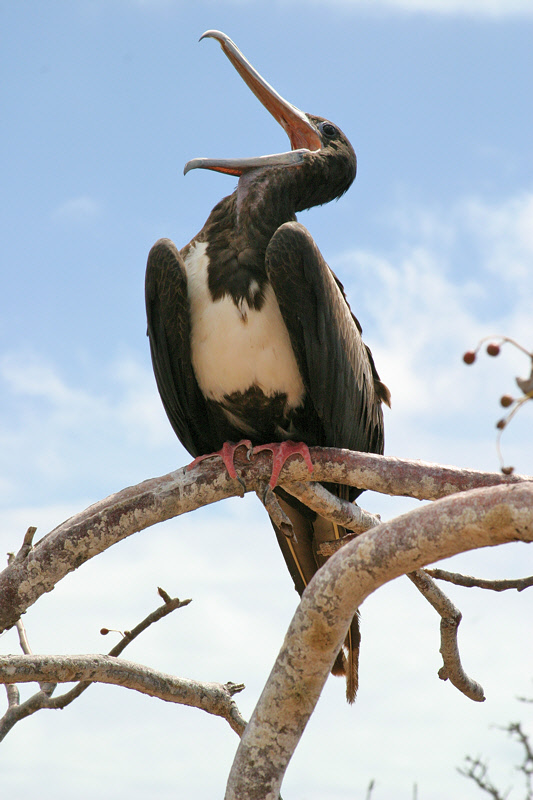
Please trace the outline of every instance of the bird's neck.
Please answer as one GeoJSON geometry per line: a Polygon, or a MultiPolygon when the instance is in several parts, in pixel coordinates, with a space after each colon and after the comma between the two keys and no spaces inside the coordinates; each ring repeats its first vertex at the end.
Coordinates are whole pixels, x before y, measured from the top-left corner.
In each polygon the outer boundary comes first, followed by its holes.
{"type": "Polygon", "coordinates": [[[196,239],[207,243],[208,269],[208,284],[211,296],[214,302],[229,294],[237,305],[244,300],[252,307],[261,308],[267,281],[265,262],[265,251],[272,236],[278,227],[285,222],[294,219],[294,202],[286,180],[277,181],[272,174],[264,174],[267,170],[255,170],[240,178],[238,186],[234,193],[220,201],[212,211],[203,229],[196,239]]]}
{"type": "Polygon", "coordinates": [[[294,219],[297,202],[294,191],[296,175],[294,170],[289,168],[271,169],[262,169],[249,170],[241,176],[236,191],[236,233],[249,246],[265,249],[273,234],[281,224],[294,219]]]}

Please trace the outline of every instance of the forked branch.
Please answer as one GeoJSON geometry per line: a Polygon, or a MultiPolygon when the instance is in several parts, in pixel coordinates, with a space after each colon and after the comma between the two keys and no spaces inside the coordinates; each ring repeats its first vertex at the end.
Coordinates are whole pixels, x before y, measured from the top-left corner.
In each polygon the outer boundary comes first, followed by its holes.
{"type": "Polygon", "coordinates": [[[248,797],[258,800],[276,800],[286,768],[319,697],[337,653],[345,637],[354,612],[367,596],[386,582],[437,560],[476,548],[514,541],[533,542],[533,483],[474,490],[424,506],[358,536],[330,558],[309,584],[289,628],[284,644],[240,743],[227,786],[226,800],[248,797]]]}
{"type": "MultiPolygon", "coordinates": [[[[59,683],[78,681],[87,684],[96,682],[118,685],[167,701],[195,707],[226,719],[234,730],[241,735],[245,725],[232,699],[233,694],[243,689],[243,685],[231,684],[207,683],[175,677],[127,660],[114,658],[107,655],[92,654],[71,656],[24,655],[0,657],[0,671],[3,681],[15,680],[19,682],[52,681],[59,683]]],[[[42,705],[41,707],[63,707],[59,705],[42,705]]]]}
{"type": "MultiPolygon", "coordinates": [[[[43,594],[50,591],[67,574],[119,541],[152,525],[231,496],[242,494],[242,485],[229,477],[219,459],[209,459],[190,470],[183,468],[123,490],[97,503],[64,522],[32,546],[26,540],[13,561],[0,575],[0,632],[14,625],[23,613],[43,594]]],[[[505,477],[498,473],[486,473],[330,448],[310,448],[313,464],[313,480],[347,484],[392,495],[401,495],[425,499],[434,499],[477,487],[519,483],[528,479],[520,476],[505,477]]],[[[243,454],[237,452],[237,472],[249,491],[262,492],[270,476],[271,456],[262,451],[249,462],[243,454]]],[[[280,478],[282,485],[311,479],[305,465],[297,456],[283,467],[280,478]]]]}
{"type": "MultiPolygon", "coordinates": [[[[32,654],[25,633],[21,643],[24,655],[0,657],[0,680],[8,686],[8,709],[0,721],[0,742],[17,722],[42,709],[62,709],[74,701],[94,682],[113,683],[171,702],[194,706],[226,719],[240,737],[246,725],[232,697],[245,687],[241,684],[203,683],[177,678],[131,662],[117,659],[125,648],[149,627],[174,611],[187,605],[192,601],[172,598],[162,589],[157,589],[165,603],[152,612],[130,631],[125,631],[121,639],[107,655],[73,656],[37,656],[32,654]],[[21,704],[18,690],[14,683],[39,681],[41,689],[21,704]],[[78,681],[72,689],[58,696],[52,697],[58,683],[78,681]]],[[[108,633],[108,629],[102,629],[102,633],[108,633]]],[[[17,624],[20,634],[20,620],[17,624]]]]}

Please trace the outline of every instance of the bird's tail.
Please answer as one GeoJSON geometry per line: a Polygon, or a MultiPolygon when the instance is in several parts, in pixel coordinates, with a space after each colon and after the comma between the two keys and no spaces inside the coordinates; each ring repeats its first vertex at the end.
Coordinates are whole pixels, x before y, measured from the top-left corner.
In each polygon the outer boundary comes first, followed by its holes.
{"type": "Polygon", "coordinates": [[[344,647],[338,654],[331,671],[333,675],[346,677],[346,696],[347,700],[351,705],[355,700],[358,688],[358,673],[360,642],[359,611],[352,620],[345,640],[344,647]]]}
{"type": "MultiPolygon", "coordinates": [[[[283,533],[276,529],[279,544],[292,577],[297,591],[301,595],[314,574],[326,559],[317,555],[317,546],[322,542],[340,538],[346,532],[343,528],[319,517],[278,488],[276,493],[283,510],[289,517],[293,525],[296,542],[291,541],[283,533]]],[[[349,703],[354,703],[358,687],[358,670],[360,641],[359,612],[357,612],[350,625],[343,648],[339,651],[332,668],[332,674],[346,677],[346,696],[349,703]]]]}

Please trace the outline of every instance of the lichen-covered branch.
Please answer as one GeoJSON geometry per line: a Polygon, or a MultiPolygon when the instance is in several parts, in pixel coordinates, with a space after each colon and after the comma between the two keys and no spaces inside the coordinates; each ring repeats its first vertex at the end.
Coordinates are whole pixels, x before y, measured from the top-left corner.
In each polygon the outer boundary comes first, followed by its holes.
{"type": "MultiPolygon", "coordinates": [[[[285,491],[297,498],[305,505],[321,516],[355,533],[361,533],[380,523],[380,517],[361,508],[357,504],[335,496],[321,484],[313,481],[308,483],[300,482],[288,483],[284,485],[285,491]]],[[[326,548],[320,551],[322,555],[331,555],[326,548]]]]}
{"type": "MultiPolygon", "coordinates": [[[[0,659],[4,683],[33,681],[80,682],[71,692],[81,691],[92,681],[115,683],[170,701],[194,706],[224,717],[243,738],[228,783],[227,800],[245,797],[255,800],[277,800],[284,771],[318,698],[357,607],[380,585],[404,573],[413,573],[425,584],[424,594],[443,616],[442,647],[446,676],[471,697],[479,690],[462,672],[456,646],[456,630],[460,615],[425,573],[418,572],[425,564],[474,548],[518,540],[533,541],[533,481],[529,478],[473,471],[340,450],[312,448],[313,480],[298,456],[283,468],[279,479],[284,488],[336,522],[364,533],[344,538],[342,550],[333,554],[306,589],[277,661],[247,729],[231,697],[241,686],[201,683],[177,678],[116,658],[131,632],[106,656],[57,657],[28,655],[0,659]],[[341,483],[386,493],[436,501],[382,525],[377,518],[333,497],[315,481],[341,483]]],[[[277,513],[275,496],[265,497],[272,457],[263,451],[249,462],[239,451],[236,458],[238,480],[231,479],[219,459],[209,459],[191,469],[185,468],[129,488],[103,500],[71,518],[33,545],[34,528],[28,530],[20,549],[0,576],[0,631],[17,623],[22,613],[69,572],[122,539],[153,524],[242,492],[242,487],[258,493],[273,515],[277,513]]],[[[16,690],[10,689],[7,715],[32,713],[32,708],[61,707],[72,699],[69,692],[54,698],[42,691],[20,706],[16,690]]],[[[166,604],[174,602],[165,593],[161,594],[166,604]]]]}
{"type": "MultiPolygon", "coordinates": [[[[64,522],[32,546],[27,537],[17,555],[0,575],[0,632],[14,625],[22,613],[43,594],[52,590],[59,580],[88,560],[130,535],[157,523],[242,492],[242,484],[228,476],[220,459],[214,458],[204,461],[190,470],[185,468],[125,489],[102,500],[64,522]]],[[[402,495],[424,499],[433,499],[480,486],[493,486],[503,482],[513,484],[526,480],[519,476],[505,477],[498,473],[486,473],[330,448],[312,448],[313,480],[343,483],[394,495],[402,495]]],[[[249,491],[262,491],[270,476],[271,456],[262,451],[249,462],[244,454],[237,451],[236,458],[237,473],[249,491]]],[[[306,466],[299,457],[294,457],[282,469],[280,481],[287,483],[311,480],[306,466]]]]}
{"type": "Polygon", "coordinates": [[[485,700],[483,688],[475,681],[468,677],[462,666],[460,658],[457,638],[458,628],[462,618],[461,613],[424,570],[417,570],[408,574],[410,579],[438,613],[441,617],[441,645],[440,650],[443,660],[443,666],[439,671],[439,677],[443,680],[450,680],[455,687],[469,698],[477,702],[481,702],[485,700]]]}
{"type": "Polygon", "coordinates": [[[355,538],[329,559],[311,581],[293,618],[282,648],[255,710],[242,738],[231,772],[225,797],[229,800],[245,797],[251,800],[276,800],[286,768],[319,697],[355,611],[368,595],[385,583],[434,561],[476,548],[514,541],[533,542],[533,483],[527,483],[472,490],[416,509],[355,538]]]}
{"type": "Polygon", "coordinates": [[[234,730],[241,735],[245,725],[232,698],[233,693],[242,689],[242,685],[209,683],[185,679],[166,674],[136,663],[106,655],[74,655],[59,656],[37,655],[6,656],[0,657],[0,674],[3,682],[32,682],[51,681],[62,683],[77,681],[106,683],[122,686],[167,701],[195,707],[226,719],[234,730]]]}
{"type": "MultiPolygon", "coordinates": [[[[107,656],[84,656],[70,657],[52,656],[33,656],[26,638],[20,643],[25,656],[10,656],[0,659],[0,681],[8,686],[8,709],[0,721],[0,742],[16,723],[42,709],[62,709],[74,701],[95,681],[115,683],[141,691],[139,677],[141,672],[145,693],[154,694],[164,700],[195,706],[225,718],[240,737],[246,724],[231,697],[245,687],[241,684],[202,684],[162,675],[153,670],[123,661],[115,660],[127,646],[149,627],[174,611],[189,604],[191,600],[180,600],[170,596],[160,587],[158,591],[165,604],[156,609],[131,630],[125,631],[121,639],[111,650],[107,656]],[[32,682],[31,669],[40,669],[45,674],[50,674],[50,679],[44,682],[39,678],[41,689],[21,704],[18,690],[14,682],[32,682]],[[58,696],[51,697],[58,683],[69,682],[70,678],[65,678],[65,669],[78,670],[80,675],[85,671],[92,670],[93,678],[80,677],[77,684],[70,690],[58,696]],[[128,674],[126,682],[117,678],[119,665],[121,675],[128,674]]],[[[109,633],[106,628],[101,633],[109,633]]]]}

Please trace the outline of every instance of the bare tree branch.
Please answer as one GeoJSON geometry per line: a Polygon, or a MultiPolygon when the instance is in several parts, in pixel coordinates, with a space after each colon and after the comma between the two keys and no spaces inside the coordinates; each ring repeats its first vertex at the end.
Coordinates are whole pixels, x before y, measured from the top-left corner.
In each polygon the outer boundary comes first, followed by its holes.
{"type": "MultiPolygon", "coordinates": [[[[290,494],[297,498],[305,505],[323,517],[355,533],[361,533],[382,522],[379,515],[373,514],[362,509],[355,503],[337,497],[330,492],[321,484],[313,481],[308,483],[300,482],[286,483],[283,488],[290,494]]],[[[320,550],[320,554],[330,556],[346,539],[325,543],[320,550]],[[331,549],[327,548],[331,543],[331,549]]]]}
{"type": "MultiPolygon", "coordinates": [[[[337,523],[368,532],[344,538],[342,550],[331,557],[306,589],[277,661],[250,723],[247,727],[231,697],[242,686],[198,683],[170,676],[115,658],[150,619],[125,636],[109,656],[49,657],[26,655],[0,659],[5,683],[51,680],[55,683],[80,681],[77,687],[57,698],[42,690],[20,706],[16,690],[8,689],[9,707],[3,722],[11,727],[9,715],[26,715],[39,708],[63,707],[94,681],[119,684],[171,701],[195,706],[224,717],[243,739],[228,782],[227,800],[243,797],[277,800],[284,771],[321,691],[357,606],[377,587],[399,575],[414,572],[411,577],[443,617],[441,628],[444,667],[440,674],[474,699],[482,699],[482,690],[462,672],[455,639],[460,613],[420,568],[432,561],[474,548],[516,540],[533,540],[533,483],[531,478],[478,472],[333,449],[312,448],[313,481],[298,457],[282,469],[281,482],[285,489],[337,523]],[[385,524],[377,524],[377,518],[330,495],[317,481],[342,483],[395,495],[437,500],[385,524]]],[[[238,481],[230,478],[220,460],[214,458],[124,490],[77,514],[32,546],[34,529],[28,529],[22,547],[0,576],[0,631],[17,623],[25,610],[69,572],[118,541],[153,524],[241,492],[243,484],[268,503],[264,490],[269,478],[271,456],[263,452],[250,461],[237,452],[238,481]]],[[[165,605],[151,616],[166,613],[174,601],[161,590],[165,605]]],[[[268,512],[277,513],[274,494],[268,512]]]]}
{"type": "Polygon", "coordinates": [[[417,570],[408,574],[410,579],[438,613],[441,617],[441,644],[440,651],[443,658],[443,666],[439,671],[439,677],[443,680],[449,679],[456,688],[471,699],[477,702],[481,702],[485,700],[483,688],[476,682],[468,677],[461,664],[457,640],[458,628],[462,618],[462,614],[427,574],[425,570],[417,570]]]}
{"type": "MultiPolygon", "coordinates": [[[[26,541],[13,561],[0,575],[0,632],[14,625],[20,617],[43,593],[51,591],[59,580],[91,558],[132,534],[157,523],[231,496],[242,494],[241,484],[228,476],[220,459],[215,458],[204,461],[190,470],[185,468],[123,490],[102,500],[58,526],[31,548],[26,541]]],[[[329,448],[311,448],[314,467],[313,480],[343,483],[390,494],[433,499],[478,486],[492,486],[503,483],[514,484],[530,479],[518,476],[505,477],[498,473],[485,473],[329,448]]],[[[271,455],[262,451],[250,461],[237,450],[236,467],[248,490],[261,492],[270,476],[271,455]]],[[[304,463],[296,456],[284,466],[281,473],[281,482],[308,481],[310,476],[304,463]]]]}
{"type": "MultiPolygon", "coordinates": [[[[434,608],[441,615],[441,644],[440,651],[443,658],[443,666],[439,672],[439,677],[443,680],[449,679],[456,688],[472,700],[480,702],[485,700],[483,688],[475,681],[469,678],[462,667],[457,641],[458,627],[462,618],[461,613],[444,593],[439,589],[430,576],[443,570],[425,570],[412,571],[408,576],[434,608]]],[[[318,551],[321,555],[330,556],[349,542],[356,534],[345,536],[338,540],[327,542],[319,546],[318,551]]],[[[457,575],[458,580],[463,576],[457,575]]]]}
{"type": "MultiPolygon", "coordinates": [[[[146,689],[145,693],[153,694],[165,700],[199,707],[224,717],[240,737],[246,724],[231,697],[245,687],[241,684],[203,684],[172,678],[169,689],[167,677],[162,682],[160,673],[145,667],[139,667],[128,662],[112,661],[113,667],[108,668],[108,662],[104,661],[108,670],[100,672],[94,667],[95,659],[116,659],[128,645],[150,626],[175,610],[190,604],[190,599],[181,601],[177,598],[172,598],[162,589],[157,590],[165,602],[130,631],[125,631],[121,640],[111,650],[107,656],[82,656],[74,657],[38,656],[34,658],[26,638],[23,645],[24,656],[10,656],[0,659],[0,681],[9,684],[39,680],[41,689],[21,705],[17,686],[8,686],[8,709],[0,721],[0,742],[17,722],[42,709],[63,709],[78,697],[95,681],[121,683],[116,677],[116,665],[130,665],[134,670],[141,670],[144,677],[144,683],[153,690],[146,689]],[[96,678],[65,678],[61,668],[66,658],[77,659],[76,663],[84,665],[85,669],[95,669],[96,678]],[[34,663],[40,663],[43,671],[50,675],[53,682],[43,682],[41,678],[27,677],[34,663]],[[76,686],[60,696],[51,697],[58,683],[79,680],[76,686]],[[99,676],[105,673],[113,676],[108,681],[99,676]],[[198,696],[194,697],[194,691],[202,687],[198,696]],[[158,693],[154,686],[161,688],[162,693],[158,693]],[[189,697],[188,702],[180,697],[189,697]]],[[[137,677],[131,684],[126,681],[122,685],[142,691],[137,677]]],[[[16,627],[23,626],[19,620],[16,627]]]]}
{"type": "Polygon", "coordinates": [[[158,587],[158,593],[164,600],[164,605],[159,607],[152,612],[142,621],[130,631],[125,631],[123,639],[112,648],[108,655],[114,657],[118,657],[129,644],[149,627],[174,611],[189,605],[192,601],[191,599],[181,600],[178,598],[172,598],[162,589],[158,587]]]}
{"type": "Polygon", "coordinates": [[[23,539],[23,543],[20,549],[16,555],[13,553],[8,553],[8,563],[11,563],[15,560],[19,561],[23,561],[26,557],[28,553],[31,549],[33,544],[33,539],[37,529],[35,526],[30,526],[26,531],[23,539]]]}
{"type": "Polygon", "coordinates": [[[226,719],[238,735],[242,734],[245,724],[232,698],[233,694],[243,689],[242,685],[231,684],[207,683],[175,677],[129,661],[106,655],[95,655],[59,656],[37,655],[8,656],[0,657],[0,674],[4,682],[18,682],[51,681],[62,683],[77,681],[106,683],[122,686],[167,701],[195,707],[226,719]]]}
{"type": "MultiPolygon", "coordinates": [[[[485,699],[482,687],[467,676],[461,664],[457,640],[458,627],[462,618],[461,613],[431,579],[430,574],[444,572],[439,570],[418,570],[407,575],[441,616],[441,652],[444,663],[443,667],[439,672],[439,677],[444,680],[449,679],[456,688],[472,700],[480,702],[485,699]]],[[[286,490],[293,494],[319,513],[332,521],[362,532],[369,529],[379,523],[379,517],[369,514],[356,505],[337,498],[318,483],[285,485],[286,490]],[[315,485],[324,491],[322,495],[312,496],[315,485]],[[353,520],[350,524],[349,515],[353,520]],[[296,486],[298,491],[292,491],[296,486]]],[[[354,533],[333,541],[322,543],[317,549],[318,554],[330,557],[358,534],[354,533]]],[[[455,576],[459,579],[463,576],[455,576]]]]}
{"type": "Polygon", "coordinates": [[[486,589],[498,592],[514,589],[520,592],[527,588],[533,586],[533,576],[517,579],[508,579],[492,580],[482,579],[450,572],[437,568],[431,568],[423,570],[430,576],[438,580],[443,580],[459,586],[470,588],[479,588],[486,589]]]}
{"type": "Polygon", "coordinates": [[[245,797],[255,800],[276,800],[287,765],[315,706],[355,611],[367,596],[386,582],[434,561],[476,548],[514,541],[533,542],[533,482],[474,490],[424,506],[358,536],[328,560],[307,587],[287,633],[284,644],[239,746],[227,785],[226,800],[235,800],[245,797]]]}
{"type": "Polygon", "coordinates": [[[466,764],[466,768],[458,768],[458,772],[465,777],[470,779],[483,791],[491,796],[495,800],[506,800],[509,790],[502,794],[496,786],[491,781],[488,776],[488,768],[486,763],[479,758],[473,758],[469,756],[465,757],[466,764]]]}
{"type": "Polygon", "coordinates": [[[8,708],[10,708],[18,706],[20,702],[20,694],[17,686],[13,684],[11,685],[6,685],[6,689],[8,702],[8,708]]]}
{"type": "MultiPolygon", "coordinates": [[[[525,793],[524,800],[533,800],[533,750],[528,736],[523,729],[521,723],[511,723],[502,729],[518,742],[521,746],[523,755],[522,762],[516,769],[523,774],[525,793]]],[[[465,767],[457,769],[460,774],[470,779],[483,791],[490,795],[495,800],[505,800],[510,792],[510,788],[503,792],[494,785],[488,775],[488,765],[478,757],[465,756],[465,767]]]]}
{"type": "Polygon", "coordinates": [[[533,748],[528,736],[524,731],[520,722],[515,723],[511,723],[505,728],[506,732],[515,738],[521,745],[523,752],[523,756],[522,763],[516,768],[523,774],[526,790],[526,800],[531,800],[533,793],[533,748]]]}
{"type": "MultiPolygon", "coordinates": [[[[23,544],[17,556],[12,553],[8,553],[8,564],[12,563],[18,556],[24,558],[31,548],[33,537],[36,531],[35,527],[32,526],[28,528],[24,537],[23,544]]],[[[19,638],[19,642],[22,652],[27,655],[31,655],[32,652],[24,625],[20,618],[15,624],[19,638]]],[[[15,692],[8,693],[8,708],[11,709],[10,715],[14,720],[16,716],[15,707],[19,706],[20,700],[20,695],[17,687],[15,692]]],[[[40,695],[50,697],[53,693],[57,684],[53,683],[44,682],[40,684],[40,695]]],[[[2,739],[2,724],[3,720],[0,720],[0,742],[2,739]]]]}
{"type": "Polygon", "coordinates": [[[256,495],[265,508],[275,526],[287,537],[294,540],[295,538],[292,522],[282,508],[275,494],[268,484],[265,484],[260,491],[256,491],[256,495]]]}

